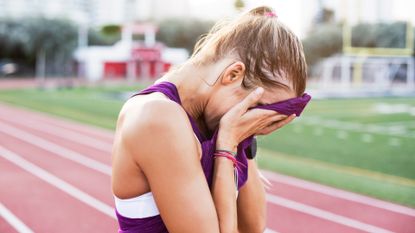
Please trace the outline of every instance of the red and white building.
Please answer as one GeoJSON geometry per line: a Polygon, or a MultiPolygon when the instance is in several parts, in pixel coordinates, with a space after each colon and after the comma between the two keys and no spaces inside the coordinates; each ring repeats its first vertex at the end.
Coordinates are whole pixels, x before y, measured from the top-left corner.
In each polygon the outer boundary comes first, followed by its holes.
{"type": "Polygon", "coordinates": [[[92,46],[80,48],[75,52],[74,56],[80,67],[81,75],[92,81],[96,81],[102,79],[149,79],[158,77],[169,69],[173,65],[179,64],[183,62],[188,58],[188,54],[187,50],[180,48],[170,48],[155,40],[155,35],[158,28],[151,24],[135,24],[133,25],[125,25],[122,29],[122,39],[112,46],[92,46]],[[133,35],[144,35],[144,40],[140,41],[133,40],[133,35]]]}

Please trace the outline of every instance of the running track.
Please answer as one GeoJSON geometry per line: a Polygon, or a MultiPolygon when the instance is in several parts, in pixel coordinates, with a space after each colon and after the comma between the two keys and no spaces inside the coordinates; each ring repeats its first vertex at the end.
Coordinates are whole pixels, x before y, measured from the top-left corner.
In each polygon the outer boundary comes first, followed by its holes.
{"type": "MultiPolygon", "coordinates": [[[[114,215],[112,195],[110,189],[110,154],[113,135],[112,132],[86,125],[6,105],[0,103],[0,233],[19,232],[116,232],[118,228],[114,215]]],[[[272,187],[267,193],[268,207],[268,222],[266,232],[298,232],[317,233],[368,232],[400,232],[404,233],[415,232],[415,209],[394,204],[278,174],[264,171],[264,175],[271,181],[272,187]]]]}

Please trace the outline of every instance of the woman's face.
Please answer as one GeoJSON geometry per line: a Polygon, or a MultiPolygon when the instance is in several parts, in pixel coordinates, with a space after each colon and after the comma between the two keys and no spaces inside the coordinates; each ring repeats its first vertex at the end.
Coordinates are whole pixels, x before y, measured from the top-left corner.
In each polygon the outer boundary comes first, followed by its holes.
{"type": "MultiPolygon", "coordinates": [[[[212,94],[206,107],[204,113],[205,122],[210,131],[217,128],[221,117],[233,107],[239,103],[252,92],[256,89],[254,88],[247,90],[242,86],[242,82],[244,75],[239,75],[245,73],[237,71],[240,67],[229,66],[227,72],[225,69],[222,79],[220,76],[217,84],[215,90],[212,94]]],[[[276,86],[268,87],[264,87],[264,92],[257,105],[269,104],[296,97],[296,95],[290,83],[285,82],[286,87],[280,87],[276,86]]]]}

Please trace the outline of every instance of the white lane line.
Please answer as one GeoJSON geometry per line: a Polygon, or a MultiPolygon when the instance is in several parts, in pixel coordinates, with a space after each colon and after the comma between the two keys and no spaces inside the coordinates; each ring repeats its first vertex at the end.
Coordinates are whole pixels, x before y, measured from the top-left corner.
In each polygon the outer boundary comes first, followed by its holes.
{"type": "Polygon", "coordinates": [[[110,217],[115,219],[114,208],[104,203],[84,192],[72,185],[50,173],[34,164],[28,161],[19,155],[1,146],[0,147],[0,156],[11,162],[19,167],[36,176],[46,182],[68,194],[78,200],[110,217]]]}
{"type": "Polygon", "coordinates": [[[60,117],[55,115],[37,111],[22,107],[18,107],[9,105],[2,103],[0,103],[0,112],[9,112],[10,114],[14,114],[23,115],[31,118],[35,120],[43,121],[47,124],[52,124],[59,127],[64,128],[82,133],[86,132],[87,133],[98,136],[107,138],[112,141],[113,137],[113,132],[109,130],[99,127],[82,123],[66,118],[60,117]]]}
{"type": "MultiPolygon", "coordinates": [[[[34,144],[38,146],[39,146],[39,143],[34,143],[33,140],[38,142],[40,141],[35,139],[42,139],[35,136],[28,134],[13,127],[16,130],[12,130],[14,134],[12,136],[22,139],[22,136],[30,143],[34,144]]],[[[65,151],[69,151],[71,155],[73,153],[79,155],[78,153],[68,150],[67,149],[53,144],[45,140],[40,140],[41,144],[47,144],[46,148],[45,147],[45,145],[41,146],[42,148],[46,149],[47,147],[49,151],[52,151],[48,147],[52,145],[54,145],[50,148],[58,149],[58,151],[61,150],[60,155],[62,154],[62,150],[65,151]]],[[[104,167],[106,171],[102,173],[110,174],[111,167],[107,166],[107,167],[104,167]]],[[[87,160],[92,161],[101,165],[102,165],[106,166],[106,165],[91,159],[85,157],[87,160]]],[[[83,160],[82,162],[82,160],[84,156],[80,155],[82,156],[77,162],[82,164],[85,165],[83,160]]],[[[0,123],[0,132],[2,128],[3,129],[1,126],[5,126],[6,125],[0,123]]],[[[389,203],[385,202],[389,206],[394,204],[389,203]]],[[[364,200],[363,204],[367,204],[366,200],[365,202],[364,200]]],[[[56,151],[52,150],[53,153],[56,153],[56,151]]],[[[407,208],[411,211],[414,211],[409,208],[407,208]]],[[[382,208],[383,207],[375,206],[376,207],[382,208]]],[[[328,193],[324,192],[322,192],[326,194],[328,193]]],[[[7,129],[10,130],[10,127],[7,129]]],[[[394,211],[397,212],[401,212],[399,211],[394,211]]],[[[380,202],[378,201],[376,200],[376,202],[380,202]]],[[[90,167],[92,166],[87,166],[90,167]]],[[[403,211],[406,212],[408,211],[403,211]]]]}
{"type": "Polygon", "coordinates": [[[320,218],[333,222],[353,228],[367,232],[388,233],[392,233],[391,231],[365,223],[349,218],[339,215],[326,211],[307,205],[270,194],[266,194],[266,198],[268,202],[304,213],[320,218]]]}
{"type": "Polygon", "coordinates": [[[0,216],[6,220],[17,232],[22,233],[33,233],[33,231],[18,218],[9,210],[0,202],[0,216]]]}
{"type": "Polygon", "coordinates": [[[268,228],[266,229],[265,230],[263,233],[279,233],[276,231],[272,230],[268,228]]]}
{"type": "Polygon", "coordinates": [[[39,131],[43,132],[71,141],[102,151],[109,153],[112,149],[112,144],[78,133],[62,128],[43,123],[39,121],[25,119],[25,120],[19,118],[9,117],[2,118],[4,122],[12,122],[19,125],[23,126],[39,131]]]}
{"type": "Polygon", "coordinates": [[[317,192],[338,198],[379,208],[397,213],[415,217],[415,209],[388,202],[383,201],[369,197],[354,193],[342,190],[337,189],[330,187],[291,177],[263,170],[260,171],[270,180],[309,190],[317,192]]]}
{"type": "MultiPolygon", "coordinates": [[[[30,162],[13,152],[8,150],[0,145],[0,156],[41,179],[70,195],[76,199],[113,218],[116,219],[114,212],[114,208],[98,200],[68,183],[53,175],[45,170],[30,162]]],[[[18,227],[22,227],[23,230],[15,229],[20,232],[29,233],[33,233],[27,228],[28,231],[24,231],[23,227],[26,226],[17,219],[13,220],[17,225],[18,227]]],[[[279,233],[268,228],[263,233],[279,233]]],[[[0,212],[3,217],[5,211],[0,207],[0,212]]],[[[6,220],[10,221],[6,217],[6,220]]]]}
{"type": "Polygon", "coordinates": [[[81,154],[58,145],[26,132],[9,125],[0,122],[0,132],[4,132],[3,133],[24,141],[35,146],[43,149],[50,152],[55,155],[57,155],[77,163],[87,167],[105,174],[110,175],[111,173],[111,167],[103,163],[99,162],[81,154]]]}

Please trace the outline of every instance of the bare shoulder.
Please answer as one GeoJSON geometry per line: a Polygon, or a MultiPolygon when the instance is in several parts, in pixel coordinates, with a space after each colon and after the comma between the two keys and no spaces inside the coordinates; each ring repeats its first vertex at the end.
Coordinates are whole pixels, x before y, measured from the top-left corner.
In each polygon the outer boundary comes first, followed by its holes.
{"type": "Polygon", "coordinates": [[[175,126],[174,122],[185,124],[187,120],[187,115],[183,108],[178,104],[170,100],[159,98],[152,96],[139,96],[131,99],[126,102],[120,112],[119,121],[122,121],[119,129],[123,135],[127,136],[131,134],[134,136],[143,132],[146,130],[152,130],[159,128],[172,127],[173,130],[175,126]],[[146,99],[140,97],[151,97],[146,99]]]}
{"type": "Polygon", "coordinates": [[[157,157],[167,156],[167,151],[172,150],[180,145],[182,148],[186,148],[191,151],[195,148],[197,154],[197,148],[194,142],[194,138],[191,126],[186,113],[180,105],[172,101],[159,96],[148,96],[151,98],[133,98],[126,102],[120,113],[117,125],[117,136],[122,140],[123,144],[132,154],[137,162],[145,163],[146,159],[155,159],[152,155],[157,154],[157,157]]]}

